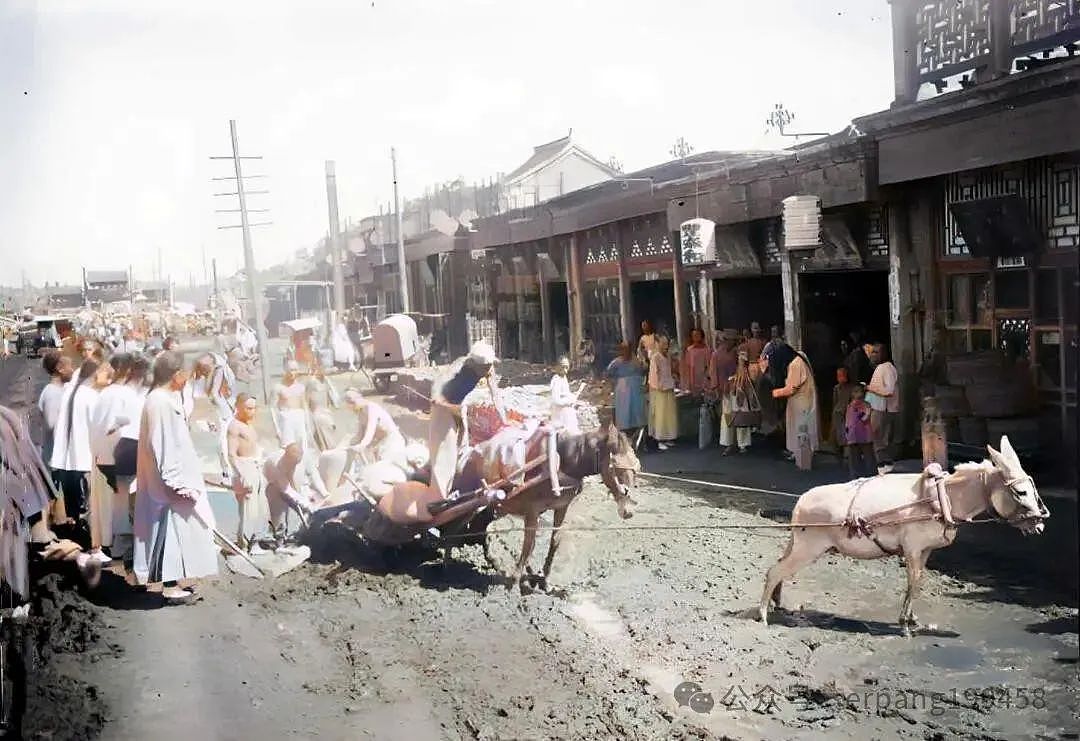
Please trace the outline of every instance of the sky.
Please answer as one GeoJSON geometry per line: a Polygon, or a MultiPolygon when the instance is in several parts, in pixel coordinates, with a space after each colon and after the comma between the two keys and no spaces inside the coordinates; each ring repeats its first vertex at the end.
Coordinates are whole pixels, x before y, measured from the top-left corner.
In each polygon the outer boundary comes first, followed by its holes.
{"type": "Polygon", "coordinates": [[[324,161],[336,160],[341,219],[357,220],[393,200],[390,148],[396,146],[402,198],[460,176],[470,183],[514,169],[539,144],[573,132],[574,141],[603,160],[615,155],[628,171],[669,160],[673,143],[682,136],[697,150],[778,148],[790,142],[765,131],[765,118],[778,101],[797,115],[789,131],[842,131],[853,117],[887,108],[892,99],[891,35],[887,0],[542,0],[372,0],[276,2],[272,0],[0,0],[0,283],[80,281],[82,269],[133,269],[136,278],[152,279],[160,251],[164,274],[181,283],[204,278],[204,253],[227,276],[242,266],[241,230],[217,228],[240,220],[214,210],[236,208],[235,200],[211,195],[230,191],[231,162],[208,158],[230,154],[228,120],[236,119],[242,154],[264,157],[244,164],[247,173],[267,175],[247,186],[271,192],[248,199],[273,224],[252,230],[256,264],[263,269],[317,243],[328,229],[324,161]]]}

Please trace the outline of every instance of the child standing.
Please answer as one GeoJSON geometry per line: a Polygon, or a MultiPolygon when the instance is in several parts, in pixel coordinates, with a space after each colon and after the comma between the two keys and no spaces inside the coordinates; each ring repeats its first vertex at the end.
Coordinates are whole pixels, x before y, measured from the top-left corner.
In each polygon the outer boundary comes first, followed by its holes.
{"type": "Polygon", "coordinates": [[[846,409],[844,436],[850,475],[853,479],[860,475],[872,474],[875,465],[873,451],[873,437],[870,423],[871,409],[865,400],[865,387],[861,384],[856,384],[851,391],[851,400],[846,409]]]}
{"type": "Polygon", "coordinates": [[[833,401],[831,421],[831,441],[836,446],[837,450],[846,454],[845,428],[847,407],[851,400],[852,391],[857,384],[851,383],[846,368],[840,367],[836,370],[836,384],[833,391],[833,401]]]}

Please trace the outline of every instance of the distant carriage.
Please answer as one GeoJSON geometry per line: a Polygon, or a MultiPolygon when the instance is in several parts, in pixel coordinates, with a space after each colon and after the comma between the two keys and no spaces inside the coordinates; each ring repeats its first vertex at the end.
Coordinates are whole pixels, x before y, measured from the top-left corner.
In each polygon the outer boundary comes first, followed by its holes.
{"type": "Polygon", "coordinates": [[[280,328],[279,333],[290,337],[290,343],[287,355],[287,359],[296,361],[301,367],[312,374],[318,364],[314,349],[314,332],[323,325],[317,318],[311,317],[280,322],[280,328]]]}
{"type": "Polygon", "coordinates": [[[386,393],[397,372],[406,368],[423,367],[429,365],[425,349],[420,341],[416,323],[411,317],[403,314],[392,314],[381,321],[372,329],[372,351],[371,355],[374,387],[381,393],[386,393]]]}

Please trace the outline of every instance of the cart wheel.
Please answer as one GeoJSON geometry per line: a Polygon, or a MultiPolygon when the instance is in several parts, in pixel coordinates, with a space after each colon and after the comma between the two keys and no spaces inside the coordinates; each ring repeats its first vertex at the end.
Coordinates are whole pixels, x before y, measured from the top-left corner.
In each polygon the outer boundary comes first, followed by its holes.
{"type": "Polygon", "coordinates": [[[373,384],[376,391],[385,394],[390,389],[390,381],[388,376],[382,375],[375,375],[373,378],[373,384]]]}

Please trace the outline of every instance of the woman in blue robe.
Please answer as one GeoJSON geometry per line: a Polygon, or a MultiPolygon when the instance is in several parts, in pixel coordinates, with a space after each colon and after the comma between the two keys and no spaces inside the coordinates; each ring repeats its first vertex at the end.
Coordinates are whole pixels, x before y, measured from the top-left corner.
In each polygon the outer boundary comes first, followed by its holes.
{"type": "Polygon", "coordinates": [[[607,367],[606,374],[614,380],[615,414],[615,423],[618,430],[625,432],[634,431],[647,425],[646,404],[644,388],[646,368],[632,353],[630,345],[623,341],[618,347],[619,355],[607,367]]]}

